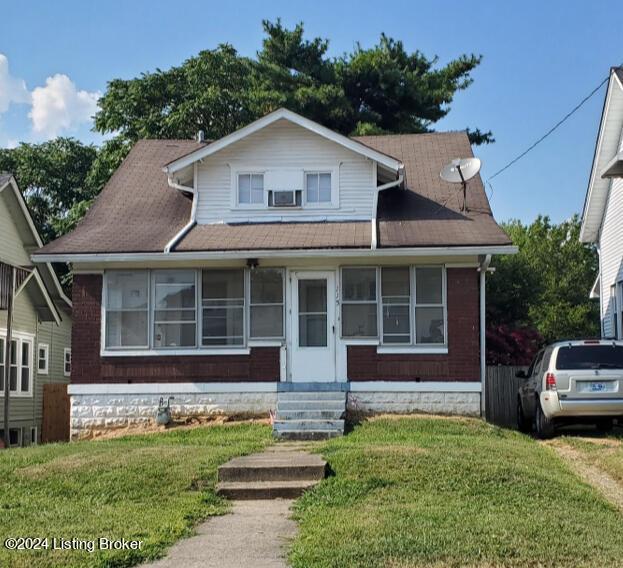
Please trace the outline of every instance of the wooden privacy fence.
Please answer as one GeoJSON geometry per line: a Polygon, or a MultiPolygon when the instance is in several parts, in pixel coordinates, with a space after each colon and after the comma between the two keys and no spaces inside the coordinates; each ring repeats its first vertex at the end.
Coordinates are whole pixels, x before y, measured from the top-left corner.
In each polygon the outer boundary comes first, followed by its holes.
{"type": "Polygon", "coordinates": [[[43,414],[41,438],[42,443],[69,441],[70,429],[70,398],[67,392],[67,384],[43,384],[43,414]]]}
{"type": "Polygon", "coordinates": [[[516,377],[515,373],[520,370],[525,370],[527,367],[519,366],[488,366],[487,370],[485,402],[485,416],[487,421],[500,426],[516,428],[517,422],[517,391],[523,380],[516,377]]]}

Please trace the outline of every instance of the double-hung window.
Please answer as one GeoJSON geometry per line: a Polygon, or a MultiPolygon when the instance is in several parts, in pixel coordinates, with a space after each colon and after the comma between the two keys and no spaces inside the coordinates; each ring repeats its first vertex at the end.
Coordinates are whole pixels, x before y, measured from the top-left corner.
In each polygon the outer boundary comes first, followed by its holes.
{"type": "Polygon", "coordinates": [[[37,349],[37,373],[47,375],[49,368],[49,345],[47,344],[39,343],[37,349]]]}
{"type": "Polygon", "coordinates": [[[245,302],[244,269],[224,269],[220,270],[203,270],[202,278],[202,346],[239,346],[244,344],[245,326],[244,308],[245,302]]]}
{"type": "Polygon", "coordinates": [[[64,376],[69,377],[71,376],[71,349],[69,348],[65,348],[64,350],[63,361],[63,366],[64,376]]]}
{"type": "Polygon", "coordinates": [[[238,176],[238,203],[244,205],[260,205],[264,204],[264,177],[263,173],[240,173],[238,176]]]}
{"type": "Polygon", "coordinates": [[[153,272],[153,307],[153,343],[156,348],[193,347],[196,345],[196,272],[192,270],[158,270],[153,272]]]}
{"type": "Polygon", "coordinates": [[[332,203],[332,181],[330,172],[306,172],[305,177],[305,187],[306,203],[313,204],[332,203]]]}
{"type": "Polygon", "coordinates": [[[0,338],[0,397],[4,391],[4,379],[6,366],[8,363],[9,371],[9,388],[12,393],[20,395],[31,395],[33,355],[32,354],[33,344],[32,340],[23,338],[16,338],[11,340],[10,356],[7,364],[5,350],[6,342],[6,338],[0,338]]]}
{"type": "Polygon", "coordinates": [[[411,344],[410,317],[411,306],[410,299],[410,267],[389,267],[381,269],[381,285],[382,315],[383,343],[392,344],[411,344]]]}
{"type": "Polygon", "coordinates": [[[273,338],[282,338],[284,334],[284,277],[282,269],[264,268],[256,268],[250,272],[250,302],[249,306],[250,320],[250,337],[264,339],[273,338]]]}
{"type": "Polygon", "coordinates": [[[444,273],[442,267],[415,267],[415,344],[445,344],[445,314],[443,286],[444,273]]]}
{"type": "Polygon", "coordinates": [[[148,271],[142,270],[135,271],[113,271],[107,272],[105,293],[106,303],[106,340],[105,345],[108,349],[131,348],[146,348],[150,345],[148,340],[149,302],[149,284],[148,271]]]}
{"type": "Polygon", "coordinates": [[[347,337],[373,338],[378,336],[377,325],[377,268],[369,268],[342,268],[342,336],[347,337]]]}

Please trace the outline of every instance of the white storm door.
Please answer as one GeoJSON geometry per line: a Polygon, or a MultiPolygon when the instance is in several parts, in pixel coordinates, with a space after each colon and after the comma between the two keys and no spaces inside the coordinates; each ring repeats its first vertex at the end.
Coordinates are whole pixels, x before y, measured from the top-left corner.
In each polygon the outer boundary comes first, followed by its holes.
{"type": "Polygon", "coordinates": [[[291,358],[291,381],[296,382],[328,382],[335,381],[336,372],[335,351],[335,313],[336,307],[335,276],[333,272],[308,271],[292,272],[292,298],[291,323],[292,337],[291,358]]]}

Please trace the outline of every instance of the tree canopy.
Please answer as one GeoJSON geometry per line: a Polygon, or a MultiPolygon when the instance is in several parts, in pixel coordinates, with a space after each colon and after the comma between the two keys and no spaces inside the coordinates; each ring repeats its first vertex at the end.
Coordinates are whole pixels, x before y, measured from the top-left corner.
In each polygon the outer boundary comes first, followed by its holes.
{"type": "MultiPolygon", "coordinates": [[[[495,272],[487,278],[487,316],[491,340],[497,337],[500,342],[500,349],[508,350],[510,344],[526,342],[528,336],[532,345],[563,338],[584,337],[595,337],[599,335],[599,324],[598,303],[588,297],[589,291],[598,273],[598,261],[596,252],[593,246],[581,243],[579,239],[580,218],[576,215],[560,224],[553,224],[547,216],[539,216],[531,225],[525,225],[516,219],[503,225],[513,242],[519,249],[519,254],[495,257],[493,264],[495,272]],[[540,339],[536,340],[535,331],[540,339]]],[[[489,357],[495,359],[496,353],[489,357]]]]}

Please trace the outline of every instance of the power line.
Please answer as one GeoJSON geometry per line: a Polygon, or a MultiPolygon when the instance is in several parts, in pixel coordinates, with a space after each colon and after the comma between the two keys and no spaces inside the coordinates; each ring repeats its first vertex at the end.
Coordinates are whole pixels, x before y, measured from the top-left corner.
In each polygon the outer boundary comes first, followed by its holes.
{"type": "Polygon", "coordinates": [[[609,81],[611,75],[609,75],[604,79],[585,97],[570,111],[550,129],[530,146],[487,179],[487,182],[493,190],[493,188],[489,182],[497,176],[512,166],[547,138],[565,122],[587,102],[590,98],[598,92],[605,83],[609,81]]]}

